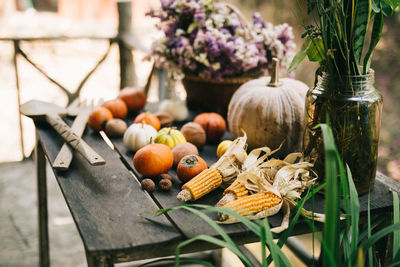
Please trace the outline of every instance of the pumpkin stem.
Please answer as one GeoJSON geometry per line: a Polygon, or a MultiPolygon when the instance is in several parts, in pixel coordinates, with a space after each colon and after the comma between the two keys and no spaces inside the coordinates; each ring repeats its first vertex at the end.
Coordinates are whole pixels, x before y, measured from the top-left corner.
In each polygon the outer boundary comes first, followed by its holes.
{"type": "Polygon", "coordinates": [[[270,81],[267,86],[272,87],[278,87],[282,85],[282,84],[279,80],[279,58],[278,60],[275,56],[272,60],[272,64],[271,75],[270,74],[271,78],[270,81]]]}

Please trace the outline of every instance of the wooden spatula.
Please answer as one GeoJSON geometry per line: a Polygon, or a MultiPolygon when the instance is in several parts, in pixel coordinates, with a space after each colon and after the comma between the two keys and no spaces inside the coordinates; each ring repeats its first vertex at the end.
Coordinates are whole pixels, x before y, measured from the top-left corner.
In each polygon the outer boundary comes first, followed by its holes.
{"type": "Polygon", "coordinates": [[[25,103],[20,106],[20,112],[25,115],[35,120],[42,120],[48,122],[61,136],[67,142],[84,157],[86,158],[91,165],[101,165],[105,164],[105,160],[99,155],[84,141],[80,137],[61,119],[60,115],[62,116],[67,114],[67,110],[64,108],[48,102],[37,100],[32,100],[25,103]]]}
{"type": "MultiPolygon", "coordinates": [[[[71,128],[78,136],[82,137],[83,134],[86,127],[87,122],[91,112],[95,106],[98,106],[100,102],[95,104],[93,100],[89,103],[88,101],[82,101],[78,99],[77,103],[72,103],[67,109],[69,116],[76,116],[72,124],[71,128]]],[[[65,143],[62,147],[52,165],[54,169],[63,170],[67,170],[69,167],[73,157],[73,149],[67,144],[69,143],[65,143]]]]}

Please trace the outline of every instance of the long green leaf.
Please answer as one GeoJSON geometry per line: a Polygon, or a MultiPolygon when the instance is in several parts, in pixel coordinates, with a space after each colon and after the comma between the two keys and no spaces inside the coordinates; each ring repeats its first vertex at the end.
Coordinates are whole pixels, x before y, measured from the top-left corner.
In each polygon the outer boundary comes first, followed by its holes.
{"type": "MultiPolygon", "coordinates": [[[[368,227],[367,225],[368,238],[370,238],[372,234],[371,220],[370,207],[370,194],[368,194],[368,227]]],[[[372,247],[368,249],[368,256],[369,266],[373,266],[373,256],[372,247]]]]}
{"type": "Polygon", "coordinates": [[[365,74],[369,72],[372,53],[380,39],[382,34],[383,23],[384,23],[383,17],[383,13],[381,12],[375,14],[374,19],[369,48],[364,58],[363,69],[363,73],[365,74]]]}
{"type": "Polygon", "coordinates": [[[290,267],[291,265],[288,260],[287,258],[282,252],[279,246],[274,242],[272,233],[269,226],[268,219],[266,218],[262,220],[262,229],[264,229],[265,233],[266,241],[266,245],[268,246],[270,253],[271,254],[276,267],[282,266],[285,267],[290,267]]]}
{"type": "Polygon", "coordinates": [[[241,261],[245,266],[251,267],[252,265],[251,263],[243,253],[239,250],[238,250],[236,245],[229,242],[226,242],[214,237],[206,235],[199,235],[197,236],[182,242],[177,246],[175,254],[175,266],[178,267],[180,266],[180,252],[181,248],[190,244],[197,241],[204,241],[222,248],[227,248],[233,252],[241,261]]]}
{"type": "Polygon", "coordinates": [[[381,12],[386,16],[389,17],[393,15],[393,10],[391,6],[387,1],[383,0],[381,0],[380,3],[381,8],[381,12]]]}
{"type": "MultiPolygon", "coordinates": [[[[309,219],[306,220],[307,223],[310,227],[313,233],[316,234],[317,238],[320,242],[321,244],[321,248],[323,249],[327,247],[327,245],[325,242],[324,238],[318,233],[319,231],[315,226],[315,225],[311,223],[309,219]]],[[[335,259],[333,256],[332,252],[326,249],[325,252],[326,254],[323,256],[328,256],[328,257],[333,264],[329,266],[337,266],[335,259]]]]}
{"type": "MultiPolygon", "coordinates": [[[[266,234],[265,227],[261,226],[260,229],[260,237],[261,249],[262,265],[263,267],[267,267],[268,266],[266,252],[267,243],[266,240],[266,234]]],[[[275,255],[273,255],[273,258],[275,258],[275,255]]],[[[272,256],[271,252],[270,255],[272,256]]]]}
{"type": "Polygon", "coordinates": [[[295,55],[287,71],[289,73],[290,73],[296,69],[298,65],[302,62],[307,54],[307,51],[310,45],[311,41],[311,37],[307,36],[304,41],[299,52],[295,55]]]}
{"type": "Polygon", "coordinates": [[[359,240],[363,240],[364,238],[368,236],[368,228],[369,228],[371,229],[371,231],[373,230],[385,220],[385,217],[381,216],[378,218],[377,218],[373,221],[370,220],[370,224],[369,227],[367,222],[367,227],[361,231],[360,230],[359,240]]]}
{"type": "MultiPolygon", "coordinates": [[[[395,231],[393,237],[393,261],[400,261],[400,231],[395,231]]],[[[400,222],[399,201],[398,193],[393,191],[392,193],[393,197],[393,223],[395,224],[400,222]]]]}
{"type": "Polygon", "coordinates": [[[396,223],[388,226],[379,231],[366,240],[362,243],[362,246],[364,250],[365,251],[371,247],[379,240],[385,236],[396,231],[400,230],[400,223],[396,223]]]}
{"type": "Polygon", "coordinates": [[[309,60],[311,61],[320,62],[324,60],[325,60],[325,52],[324,45],[322,39],[323,38],[316,38],[314,39],[313,39],[307,50],[307,55],[309,60]]]}
{"type": "Polygon", "coordinates": [[[392,10],[395,10],[399,5],[400,7],[400,0],[382,0],[384,1],[391,6],[392,10]]]}
{"type": "MultiPolygon", "coordinates": [[[[192,263],[202,265],[208,267],[214,267],[215,265],[203,260],[186,257],[180,257],[180,262],[183,263],[192,263]]],[[[164,259],[158,259],[147,262],[136,267],[144,267],[150,265],[152,265],[156,263],[173,262],[175,261],[175,258],[168,258],[164,259]]]]}
{"type": "Polygon", "coordinates": [[[185,209],[191,212],[199,217],[209,224],[225,241],[230,243],[234,244],[233,240],[231,239],[227,233],[223,230],[221,226],[220,226],[204,212],[198,210],[190,207],[183,207],[183,209],[185,209]]]}
{"type": "Polygon", "coordinates": [[[225,241],[226,243],[230,245],[229,248],[232,252],[240,258],[246,258],[246,257],[239,249],[234,242],[222,228],[221,226],[220,226],[212,219],[205,213],[196,209],[189,207],[182,207],[185,209],[191,212],[199,217],[209,224],[225,241]]]}
{"type": "MultiPolygon", "coordinates": [[[[301,212],[306,201],[319,191],[326,185],[324,184],[319,186],[315,189],[310,192],[309,188],[306,194],[297,204],[293,209],[296,209],[296,213],[290,221],[288,228],[281,234],[279,239],[277,243],[278,247],[282,247],[293,230],[301,214],[301,212]]],[[[272,257],[270,254],[267,259],[267,264],[269,265],[272,261],[272,257]]]]}
{"type": "Polygon", "coordinates": [[[371,5],[372,10],[376,13],[379,13],[380,11],[380,0],[372,0],[371,5]]]}
{"type": "Polygon", "coordinates": [[[350,203],[351,225],[351,256],[350,261],[351,265],[355,265],[355,264],[357,257],[358,252],[359,224],[360,206],[359,203],[358,194],[353,180],[352,177],[351,171],[348,165],[347,166],[347,172],[349,185],[350,199],[350,203]]]}
{"type": "Polygon", "coordinates": [[[236,219],[242,223],[250,230],[255,234],[260,237],[260,229],[258,225],[256,224],[257,220],[256,219],[253,223],[250,219],[255,219],[257,218],[255,216],[249,215],[245,217],[237,213],[231,209],[222,207],[216,207],[199,204],[192,204],[191,206],[205,209],[205,211],[210,212],[214,212],[223,213],[231,216],[236,219]]]}
{"type": "MultiPolygon", "coordinates": [[[[340,202],[339,204],[340,196],[338,190],[337,170],[338,164],[336,157],[336,148],[331,128],[325,124],[319,124],[322,132],[325,154],[325,177],[327,185],[326,187],[325,202],[325,209],[326,221],[324,225],[323,238],[326,247],[323,247],[323,266],[336,266],[340,264],[340,258],[339,228],[340,220],[339,222],[340,202]],[[327,251],[331,252],[335,261],[333,261],[327,256],[327,251]]],[[[329,119],[327,119],[328,123],[329,119]]]]}
{"type": "Polygon", "coordinates": [[[205,210],[207,212],[215,212],[224,213],[229,215],[233,217],[242,223],[250,230],[255,234],[260,237],[260,230],[258,225],[247,218],[243,216],[242,216],[230,209],[219,207],[215,207],[207,205],[197,204],[186,204],[184,205],[169,208],[163,209],[158,210],[157,213],[163,213],[174,210],[181,209],[185,207],[190,207],[201,208],[205,210]]]}
{"type": "Polygon", "coordinates": [[[358,0],[356,5],[356,9],[354,21],[353,36],[353,43],[355,58],[357,63],[361,65],[361,56],[364,45],[367,29],[369,24],[371,9],[371,0],[358,0]]]}

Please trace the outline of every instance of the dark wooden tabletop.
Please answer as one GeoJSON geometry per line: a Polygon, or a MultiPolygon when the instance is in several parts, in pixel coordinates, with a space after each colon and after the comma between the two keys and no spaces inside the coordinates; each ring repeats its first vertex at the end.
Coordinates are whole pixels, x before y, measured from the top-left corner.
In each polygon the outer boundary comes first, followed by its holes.
{"type": "MultiPolygon", "coordinates": [[[[122,138],[111,139],[116,149],[112,150],[105,142],[99,134],[87,129],[83,137],[88,144],[106,160],[106,166],[92,166],[79,154],[75,153],[70,169],[66,171],[53,171],[83,241],[85,247],[88,252],[100,255],[112,255],[114,262],[118,262],[173,255],[176,247],[181,241],[199,234],[217,235],[209,225],[191,213],[183,210],[172,211],[167,214],[158,216],[152,214],[140,215],[140,213],[184,204],[175,198],[180,189],[181,184],[177,178],[174,169],[169,172],[173,177],[173,187],[169,192],[156,191],[149,193],[142,190],[140,186],[141,176],[133,169],[133,154],[122,144],[122,138]]],[[[380,181],[388,178],[379,173],[375,185],[370,195],[371,201],[371,213],[376,215],[390,211],[392,207],[392,199],[389,187],[380,181]]],[[[38,136],[49,162],[53,162],[64,141],[45,123],[36,123],[38,136]]],[[[259,241],[250,231],[240,224],[222,225],[228,234],[239,244],[259,241]]],[[[217,160],[216,153],[216,145],[206,145],[200,154],[209,165],[217,160]]],[[[221,197],[222,190],[217,190],[194,203],[214,205],[221,197]]],[[[294,230],[293,235],[311,232],[305,221],[300,220],[294,230]]],[[[185,248],[184,253],[212,248],[209,244],[199,243],[185,248]]],[[[315,195],[315,212],[323,212],[324,200],[322,195],[315,195]]],[[[282,216],[281,212],[268,219],[272,227],[280,225],[282,216]]],[[[368,194],[360,197],[360,208],[362,214],[366,214],[368,194]]],[[[306,203],[305,207],[311,209],[310,203],[306,203]]],[[[67,119],[68,124],[72,121],[67,119]]],[[[215,214],[213,218],[218,219],[215,214]]]]}

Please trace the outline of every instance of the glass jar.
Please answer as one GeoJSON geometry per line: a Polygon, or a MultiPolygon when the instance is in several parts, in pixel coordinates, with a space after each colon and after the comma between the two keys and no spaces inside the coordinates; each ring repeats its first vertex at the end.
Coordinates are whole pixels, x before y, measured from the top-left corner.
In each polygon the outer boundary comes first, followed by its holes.
{"type": "Polygon", "coordinates": [[[369,192],[373,188],[375,179],[376,171],[378,146],[382,112],[382,96],[374,86],[374,73],[371,69],[370,74],[362,75],[346,76],[341,78],[324,73],[317,75],[316,83],[314,87],[308,91],[306,101],[305,118],[304,153],[306,157],[314,163],[314,170],[318,175],[318,184],[325,182],[324,155],[324,150],[321,130],[314,127],[320,123],[325,123],[328,115],[333,133],[336,145],[344,164],[348,165],[351,171],[354,182],[359,195],[369,192]]]}

